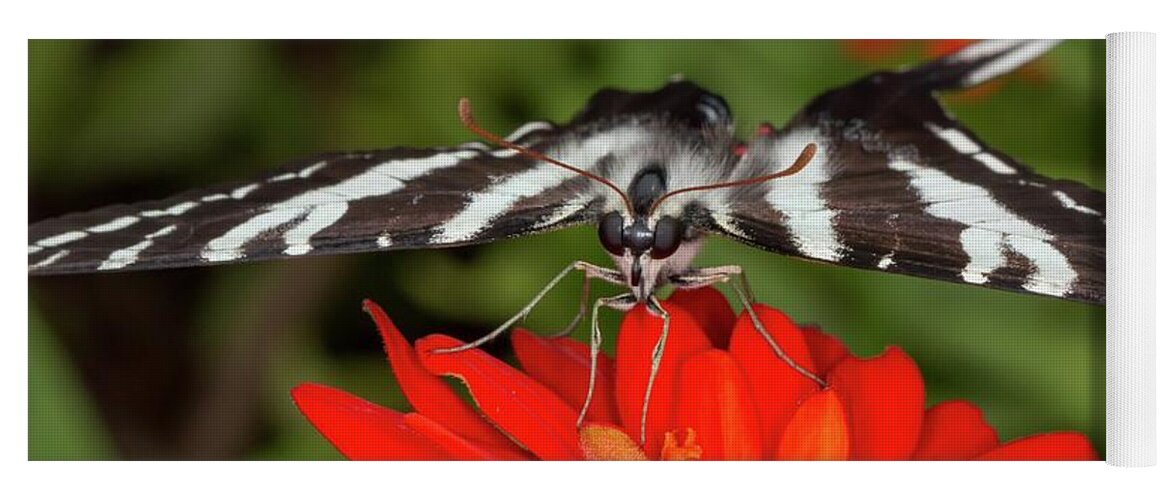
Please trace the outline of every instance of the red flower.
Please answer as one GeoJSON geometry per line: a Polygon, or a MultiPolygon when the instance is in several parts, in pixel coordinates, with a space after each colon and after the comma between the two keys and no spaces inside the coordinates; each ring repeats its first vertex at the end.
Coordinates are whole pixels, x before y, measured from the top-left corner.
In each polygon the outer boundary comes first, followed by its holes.
{"type": "Polygon", "coordinates": [[[300,384],[291,393],[306,418],[345,456],[352,459],[501,459],[572,459],[889,460],[1097,460],[1096,454],[1086,437],[1072,432],[1045,433],[1002,444],[977,407],[962,401],[943,402],[924,412],[924,386],[916,364],[896,346],[871,359],[852,357],[841,342],[813,327],[799,327],[780,311],[758,304],[754,309],[770,333],[791,358],[829,382],[824,389],[778,359],[744,313],[737,317],[721,293],[710,288],[676,292],[664,305],[672,318],[668,340],[650,403],[645,447],[638,444],[642,405],[652,350],[663,323],[641,306],[627,313],[620,327],[616,358],[601,357],[595,394],[584,426],[576,428],[577,413],[585,398],[589,368],[588,347],[568,338],[546,339],[518,328],[511,338],[523,372],[476,349],[450,354],[431,354],[432,350],[462,345],[459,341],[439,334],[424,337],[412,348],[378,306],[368,300],[365,305],[380,330],[395,376],[415,411],[406,414],[383,408],[339,390],[315,384],[300,384]],[[468,388],[475,405],[463,401],[440,377],[454,376],[468,388]]]}

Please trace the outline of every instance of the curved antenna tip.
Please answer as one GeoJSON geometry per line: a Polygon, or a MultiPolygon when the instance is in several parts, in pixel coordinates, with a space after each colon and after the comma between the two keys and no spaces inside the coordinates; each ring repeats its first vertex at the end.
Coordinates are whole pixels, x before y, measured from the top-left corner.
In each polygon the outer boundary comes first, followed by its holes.
{"type": "Polygon", "coordinates": [[[458,113],[461,121],[466,124],[469,123],[474,123],[470,101],[467,97],[460,97],[458,103],[458,113]]]}
{"type": "Polygon", "coordinates": [[[805,167],[814,157],[818,151],[818,147],[816,143],[809,143],[800,154],[798,158],[790,169],[792,173],[796,173],[805,167]]]}

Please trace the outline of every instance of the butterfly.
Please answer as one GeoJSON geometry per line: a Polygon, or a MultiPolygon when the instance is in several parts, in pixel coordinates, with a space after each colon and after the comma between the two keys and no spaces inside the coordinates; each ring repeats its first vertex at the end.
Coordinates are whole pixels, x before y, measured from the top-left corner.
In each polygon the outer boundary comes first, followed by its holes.
{"type": "MultiPolygon", "coordinates": [[[[991,40],[906,70],[876,73],[816,97],[781,128],[763,125],[748,144],[736,138],[727,100],[681,78],[649,93],[602,89],[566,124],[532,121],[502,139],[476,125],[467,101],[460,101],[461,120],[486,142],[434,148],[400,148],[319,155],[292,163],[262,179],[189,191],[161,200],[111,206],[37,222],[29,226],[29,275],[159,269],[317,255],[473,245],[585,224],[597,226],[599,242],[614,259],[614,269],[580,261],[572,263],[506,324],[465,348],[483,344],[520,319],[561,279],[573,271],[627,287],[629,292],[595,301],[591,341],[594,358],[601,340],[596,318],[600,306],[623,310],[642,304],[667,318],[653,291],[669,284],[687,289],[728,281],[745,304],[752,296],[737,265],[695,270],[691,264],[707,235],[718,235],[781,254],[828,263],[1100,304],[1105,300],[1105,194],[1078,183],[1046,178],[984,143],[947,113],[933,93],[976,86],[1013,70],[1046,52],[1057,42],[991,40]]],[[[817,378],[790,360],[765,334],[778,356],[811,378],[817,378]]],[[[585,316],[586,301],[568,331],[585,316]]]]}

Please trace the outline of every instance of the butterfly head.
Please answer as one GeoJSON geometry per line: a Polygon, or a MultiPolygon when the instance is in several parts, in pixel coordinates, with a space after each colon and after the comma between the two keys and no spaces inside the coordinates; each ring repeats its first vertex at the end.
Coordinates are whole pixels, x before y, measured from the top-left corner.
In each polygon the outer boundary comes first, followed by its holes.
{"type": "Polygon", "coordinates": [[[795,174],[809,162],[817,151],[816,144],[808,144],[789,168],[770,174],[721,182],[697,184],[669,190],[665,172],[661,162],[649,162],[638,168],[623,196],[628,210],[607,212],[599,221],[598,233],[601,244],[614,259],[626,278],[627,284],[639,299],[644,300],[660,285],[676,274],[686,270],[698,251],[701,233],[688,223],[688,219],[679,206],[664,205],[664,201],[681,194],[755,184],[795,174]]]}
{"type": "Polygon", "coordinates": [[[688,252],[687,263],[680,262],[675,257],[685,240],[690,241],[687,225],[679,219],[669,216],[660,217],[652,223],[644,215],[630,219],[616,211],[606,214],[601,220],[598,231],[600,242],[616,261],[627,278],[628,284],[640,297],[650,293],[658,284],[664,270],[674,269],[680,263],[685,267],[694,253],[688,252]]]}

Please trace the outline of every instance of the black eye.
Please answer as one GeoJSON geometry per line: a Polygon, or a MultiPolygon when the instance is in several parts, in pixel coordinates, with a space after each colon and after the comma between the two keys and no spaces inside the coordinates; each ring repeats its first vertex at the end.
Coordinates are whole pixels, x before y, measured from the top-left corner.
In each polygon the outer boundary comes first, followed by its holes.
{"type": "Polygon", "coordinates": [[[607,214],[602,219],[598,231],[599,238],[604,248],[612,255],[621,255],[625,252],[622,243],[622,231],[624,223],[622,215],[617,212],[612,212],[607,214]]]}
{"type": "Polygon", "coordinates": [[[654,233],[654,240],[651,249],[651,257],[655,259],[662,259],[673,255],[681,244],[684,232],[684,227],[683,223],[674,217],[664,216],[657,221],[654,233]]]}

